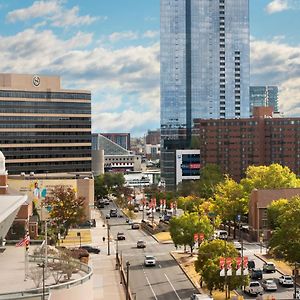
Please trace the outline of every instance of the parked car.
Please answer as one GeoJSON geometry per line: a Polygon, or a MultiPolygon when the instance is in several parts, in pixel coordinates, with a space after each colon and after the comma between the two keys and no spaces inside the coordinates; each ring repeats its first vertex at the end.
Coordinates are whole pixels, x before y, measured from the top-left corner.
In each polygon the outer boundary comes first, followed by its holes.
{"type": "Polygon", "coordinates": [[[253,260],[249,260],[248,263],[248,269],[250,270],[255,268],[255,261],[253,260]]]}
{"type": "Polygon", "coordinates": [[[135,213],[139,212],[139,208],[138,207],[134,207],[134,211],[135,213]]]}
{"type": "Polygon", "coordinates": [[[258,280],[263,278],[263,273],[261,269],[259,268],[255,268],[251,270],[250,275],[251,279],[253,279],[258,280]]]}
{"type": "Polygon", "coordinates": [[[284,286],[293,286],[294,284],[293,278],[289,275],[283,275],[278,278],[279,284],[283,285],[284,286]]]}
{"type": "Polygon", "coordinates": [[[265,263],[264,263],[263,267],[263,271],[266,272],[276,272],[276,268],[274,263],[272,262],[267,262],[265,263]]]}
{"type": "Polygon", "coordinates": [[[242,246],[240,242],[236,241],[233,242],[235,248],[238,250],[242,250],[242,246]]]}
{"type": "Polygon", "coordinates": [[[106,219],[110,219],[110,214],[108,214],[110,213],[106,214],[106,219]]]}
{"type": "Polygon", "coordinates": [[[98,249],[98,248],[86,245],[87,246],[83,245],[85,246],[81,246],[80,249],[84,249],[87,250],[88,253],[93,253],[98,254],[100,253],[100,249],[98,249]]]}
{"type": "Polygon", "coordinates": [[[300,291],[298,288],[296,291],[296,296],[295,294],[296,298],[296,299],[300,299],[300,291]]]}
{"type": "Polygon", "coordinates": [[[134,229],[139,229],[140,227],[141,226],[137,223],[132,223],[131,228],[134,229]]]}
{"type": "Polygon", "coordinates": [[[266,279],[262,281],[262,286],[265,291],[276,291],[277,289],[277,285],[273,279],[266,279]]]}
{"type": "Polygon", "coordinates": [[[216,230],[214,234],[214,238],[219,239],[221,239],[226,240],[228,238],[228,234],[226,230],[216,230]]]}
{"type": "Polygon", "coordinates": [[[137,243],[137,248],[145,248],[146,247],[146,243],[142,240],[138,240],[137,243]]]}
{"type": "Polygon", "coordinates": [[[125,240],[125,236],[124,233],[120,232],[118,232],[117,235],[117,240],[125,240]]]}
{"type": "Polygon", "coordinates": [[[245,293],[247,293],[251,295],[257,295],[262,293],[263,292],[263,288],[259,282],[257,281],[253,281],[251,282],[250,282],[248,286],[245,287],[245,293]]]}
{"type": "Polygon", "coordinates": [[[118,210],[116,209],[110,209],[110,217],[117,217],[118,215],[118,210]]]}
{"type": "Polygon", "coordinates": [[[144,265],[147,266],[155,266],[156,264],[156,260],[154,256],[150,255],[146,255],[144,261],[144,265]]]}

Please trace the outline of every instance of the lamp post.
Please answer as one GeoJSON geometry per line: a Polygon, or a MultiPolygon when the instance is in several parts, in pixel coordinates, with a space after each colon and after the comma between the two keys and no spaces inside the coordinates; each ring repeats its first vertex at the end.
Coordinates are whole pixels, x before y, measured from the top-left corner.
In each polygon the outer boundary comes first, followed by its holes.
{"type": "Polygon", "coordinates": [[[45,300],[45,260],[43,260],[41,267],[42,265],[42,300],[45,300]]]}
{"type": "Polygon", "coordinates": [[[77,232],[77,237],[79,237],[80,245],[80,249],[81,247],[81,232],[77,232]]]}
{"type": "Polygon", "coordinates": [[[108,244],[107,247],[107,251],[108,253],[106,254],[110,255],[110,226],[108,222],[107,223],[107,240],[108,244]]]}
{"type": "Polygon", "coordinates": [[[262,250],[264,238],[264,233],[262,232],[260,236],[260,252],[262,255],[262,250]]]}
{"type": "Polygon", "coordinates": [[[294,293],[293,298],[296,299],[297,287],[297,268],[298,264],[299,263],[295,262],[294,269],[294,293]]]}
{"type": "Polygon", "coordinates": [[[130,264],[128,260],[126,263],[127,276],[126,283],[126,300],[130,300],[129,295],[129,270],[130,264]]]}

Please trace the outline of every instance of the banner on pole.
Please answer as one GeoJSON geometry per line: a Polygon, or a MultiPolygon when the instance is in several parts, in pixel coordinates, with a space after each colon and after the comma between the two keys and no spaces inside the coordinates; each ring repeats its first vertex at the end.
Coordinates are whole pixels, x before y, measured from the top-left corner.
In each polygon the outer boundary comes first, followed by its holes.
{"type": "Polygon", "coordinates": [[[232,264],[231,266],[232,262],[232,258],[231,257],[227,257],[226,260],[226,266],[227,272],[227,276],[232,276],[232,264]]]}
{"type": "Polygon", "coordinates": [[[224,257],[220,257],[220,263],[219,261],[220,271],[220,276],[225,276],[225,259],[224,257]]]}

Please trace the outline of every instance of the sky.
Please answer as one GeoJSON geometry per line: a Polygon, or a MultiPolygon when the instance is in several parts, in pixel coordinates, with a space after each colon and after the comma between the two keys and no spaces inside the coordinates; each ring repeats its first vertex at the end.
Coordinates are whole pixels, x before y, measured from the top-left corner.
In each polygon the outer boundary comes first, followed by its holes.
{"type": "MultiPolygon", "coordinates": [[[[159,41],[160,0],[42,0],[38,1],[22,0],[0,0],[0,73],[18,73],[62,76],[62,88],[92,90],[92,132],[128,132],[137,137],[142,136],[150,129],[159,128],[160,106],[159,78],[160,74],[159,55],[160,48],[159,41]]],[[[300,0],[250,0],[251,68],[251,85],[279,85],[279,100],[280,111],[286,116],[300,116],[300,0]]]]}

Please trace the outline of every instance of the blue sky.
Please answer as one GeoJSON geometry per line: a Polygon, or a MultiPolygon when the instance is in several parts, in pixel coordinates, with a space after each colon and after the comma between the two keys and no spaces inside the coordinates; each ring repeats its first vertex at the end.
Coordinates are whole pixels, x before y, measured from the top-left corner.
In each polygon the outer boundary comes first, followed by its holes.
{"type": "MultiPolygon", "coordinates": [[[[46,0],[42,1],[18,0],[0,0],[0,72],[15,72],[20,73],[61,75],[63,88],[90,89],[92,93],[93,132],[131,132],[133,136],[142,136],[148,129],[159,128],[159,18],[160,0],[46,0]]],[[[251,84],[279,85],[280,89],[280,110],[286,114],[300,116],[300,35],[298,31],[300,27],[300,0],[250,0],[251,40],[251,84]]]]}

